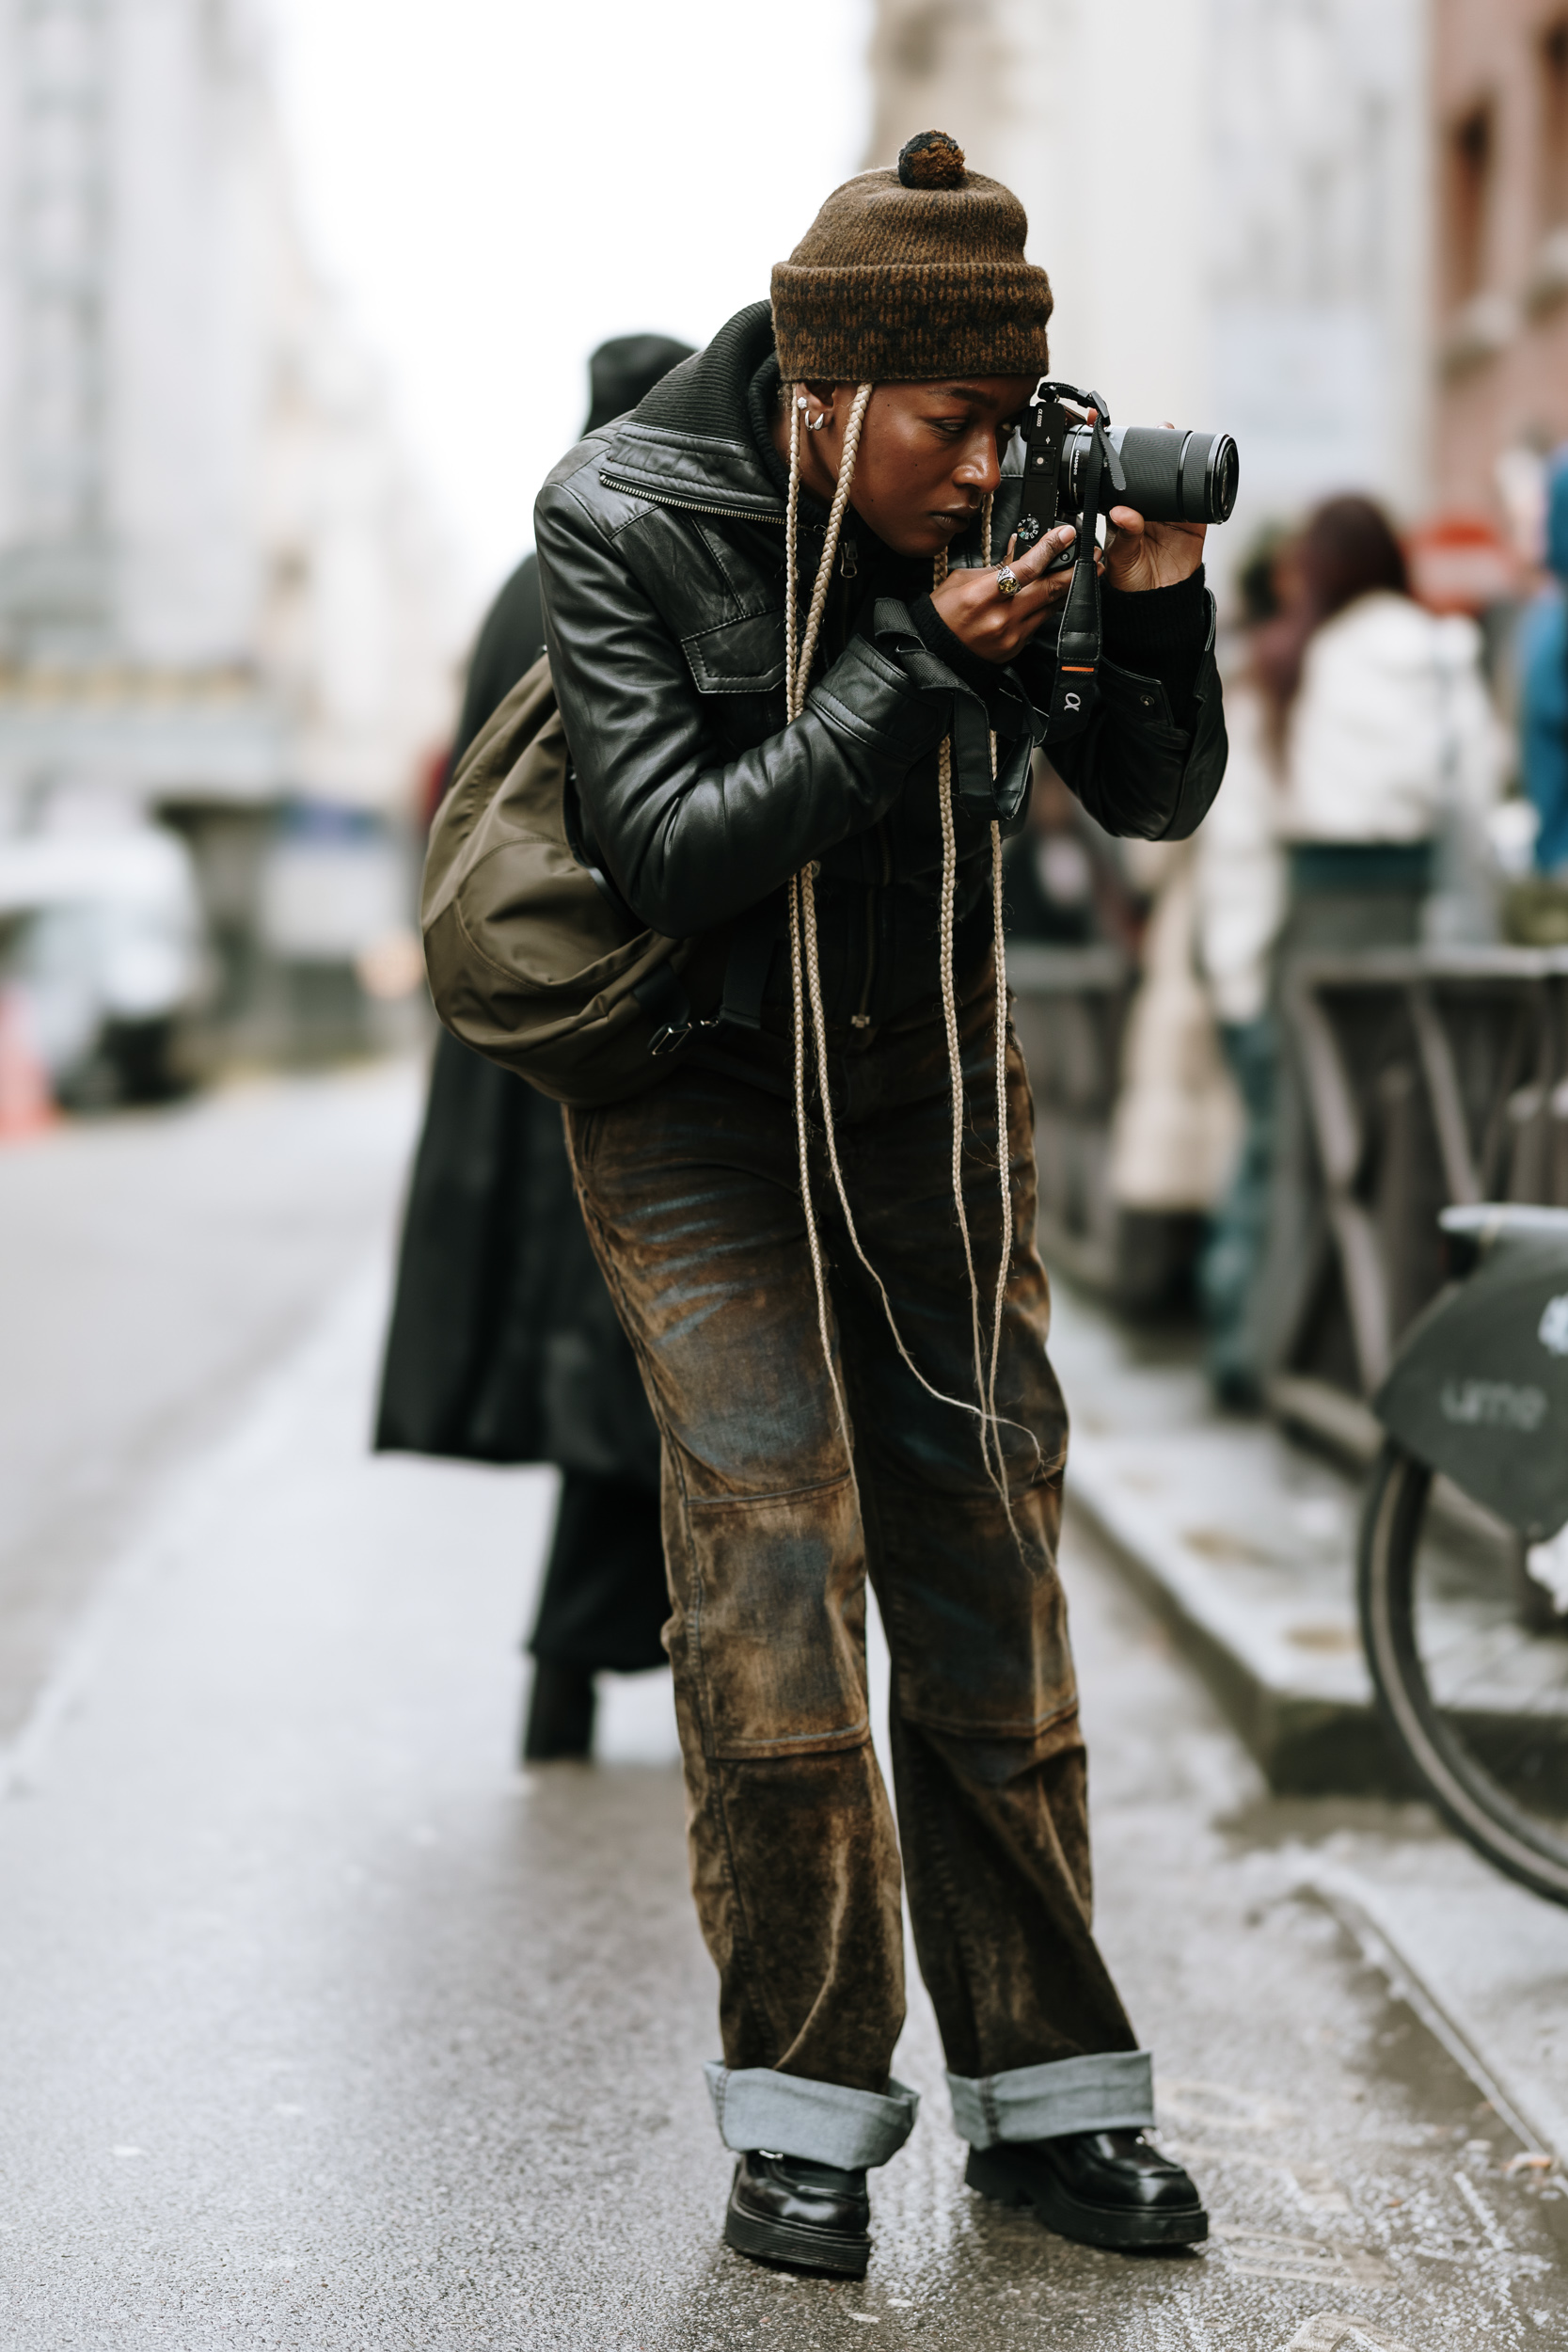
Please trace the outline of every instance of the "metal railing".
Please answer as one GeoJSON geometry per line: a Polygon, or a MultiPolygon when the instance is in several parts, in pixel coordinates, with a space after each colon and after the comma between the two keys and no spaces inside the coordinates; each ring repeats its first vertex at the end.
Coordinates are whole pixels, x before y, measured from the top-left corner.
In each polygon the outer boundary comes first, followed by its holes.
{"type": "MultiPolygon", "coordinates": [[[[1373,1444],[1375,1426],[1361,1402],[1379,1386],[1402,1334],[1444,1281],[1437,1217],[1444,1205],[1493,1199],[1568,1204],[1568,951],[1382,949],[1301,960],[1282,991],[1285,1041],[1300,1080],[1297,1144],[1282,1132],[1276,1182],[1297,1184],[1301,1248],[1272,1300],[1269,1396],[1277,1411],[1357,1454],[1373,1444]]],[[[1042,1250],[1072,1276],[1115,1294],[1119,1217],[1108,1183],[1110,1129],[1135,973],[1117,949],[1019,946],[1008,951],[1017,1025],[1036,1093],[1042,1250]]]]}
{"type": "Polygon", "coordinates": [[[1282,993],[1286,1028],[1302,1091],[1309,1149],[1277,1179],[1304,1184],[1303,1250],[1274,1326],[1272,1394],[1276,1406],[1298,1419],[1337,1419],[1323,1390],[1365,1399],[1381,1384],[1402,1335],[1444,1282],[1437,1217],[1443,1206],[1494,1200],[1568,1204],[1568,951],[1496,950],[1383,950],[1304,959],[1291,969],[1282,993]]]}

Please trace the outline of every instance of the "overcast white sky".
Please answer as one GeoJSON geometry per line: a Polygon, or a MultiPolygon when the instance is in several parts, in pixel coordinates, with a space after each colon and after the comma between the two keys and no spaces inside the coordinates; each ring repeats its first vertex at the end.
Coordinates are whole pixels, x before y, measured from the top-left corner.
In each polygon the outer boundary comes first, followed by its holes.
{"type": "Polygon", "coordinates": [[[531,505],[540,479],[581,428],[589,351],[609,336],[651,329],[700,343],[737,308],[767,294],[770,264],[789,250],[832,186],[861,167],[869,109],[865,73],[871,0],[827,0],[808,9],[721,0],[276,0],[280,92],[306,233],[324,273],[343,294],[363,340],[385,365],[415,459],[485,595],[531,539],[531,505]]]}

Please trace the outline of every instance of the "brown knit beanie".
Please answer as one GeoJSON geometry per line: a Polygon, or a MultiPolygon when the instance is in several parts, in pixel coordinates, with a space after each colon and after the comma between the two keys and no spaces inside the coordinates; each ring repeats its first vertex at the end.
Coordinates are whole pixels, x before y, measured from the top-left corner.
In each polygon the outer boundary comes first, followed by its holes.
{"type": "Polygon", "coordinates": [[[901,151],[896,168],[863,173],[835,189],[789,259],[772,270],[771,297],[778,358],[784,381],[917,381],[955,375],[1039,375],[1049,369],[1047,327],[1053,305],[1047,273],[1024,261],[1027,218],[1017,198],[999,183],[966,170],[963,151],[940,131],[914,136],[901,151]]]}

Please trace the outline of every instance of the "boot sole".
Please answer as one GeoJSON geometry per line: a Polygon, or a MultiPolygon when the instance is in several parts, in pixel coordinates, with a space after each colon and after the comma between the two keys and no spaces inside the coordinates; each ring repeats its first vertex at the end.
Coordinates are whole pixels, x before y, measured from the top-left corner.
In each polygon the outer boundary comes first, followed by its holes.
{"type": "Polygon", "coordinates": [[[722,2233],[726,2244],[742,2255],[793,2268],[824,2271],[853,2278],[864,2278],[870,2262],[869,2237],[827,2231],[806,2223],[766,2219],[736,2204],[733,2192],[722,2233]]]}
{"type": "Polygon", "coordinates": [[[1208,2237],[1208,2216],[1201,2204],[1145,2213],[1130,2212],[1090,2205],[1075,2198],[1057,2182],[1015,2169],[1001,2152],[972,2150],[965,2169],[965,2184],[994,2201],[1012,2207],[1032,2207],[1044,2226],[1069,2240],[1105,2249],[1125,2250],[1201,2243],[1208,2237]]]}

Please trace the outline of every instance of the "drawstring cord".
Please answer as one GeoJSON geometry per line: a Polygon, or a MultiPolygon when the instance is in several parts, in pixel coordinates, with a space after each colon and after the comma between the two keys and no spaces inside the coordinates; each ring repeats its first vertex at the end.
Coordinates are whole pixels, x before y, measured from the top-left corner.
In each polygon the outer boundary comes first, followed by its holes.
{"type": "MultiPolygon", "coordinates": [[[[996,993],[995,1057],[1003,1241],[993,1308],[988,1364],[983,1346],[978,1285],[962,1187],[963,1085],[953,967],[958,859],[953,808],[951,737],[944,737],[938,754],[942,854],[940,916],[940,968],[953,1108],[952,1187],[970,1287],[974,1363],[978,1406],[938,1391],[914,1363],[896,1325],[887,1289],[860,1242],[840,1164],[831,1096],[827,1029],[820,982],[814,861],[798,871],[787,886],[793,1012],[795,1111],[804,1219],[816,1295],[819,1333],[847,1449],[853,1454],[847,1406],[833,1355],[826,1269],[812,1192],[806,1101],[806,1012],[808,1005],[828,1160],[851,1248],[876,1285],[898,1355],[930,1396],[979,1418],[982,1455],[988,1478],[999,1495],[1015,1542],[1021,1542],[1009,1499],[996,1396],[1001,1330],[1013,1241],[1006,1062],[1006,1021],[1001,831],[992,821],[992,899],[996,993]]],[[[843,453],[802,644],[798,654],[799,607],[797,577],[800,469],[800,393],[790,387],[789,488],[786,516],[785,651],[786,722],[793,723],[803,709],[863,425],[874,386],[859,386],[846,427],[843,453]]],[[[983,560],[990,561],[991,500],[983,508],[983,560]]],[[[944,551],[933,563],[933,587],[941,586],[948,568],[944,551]]]]}

